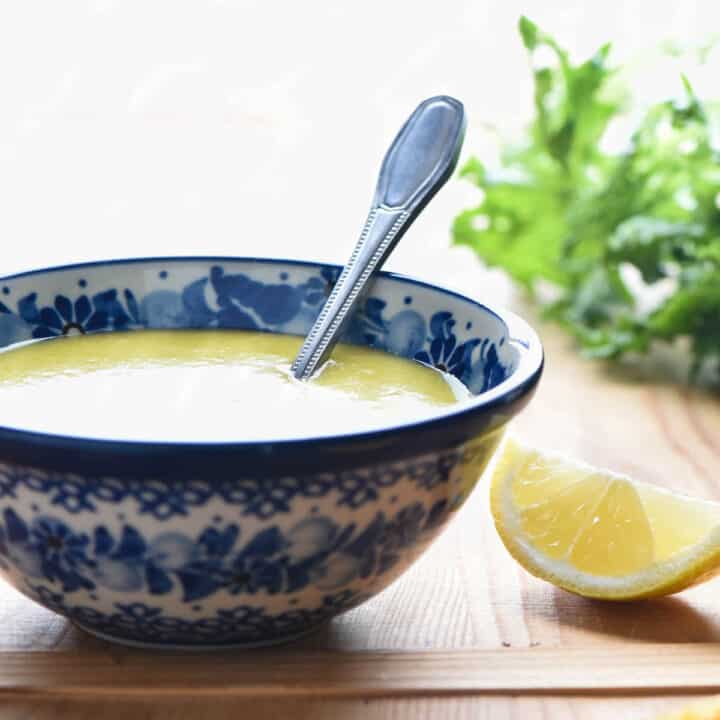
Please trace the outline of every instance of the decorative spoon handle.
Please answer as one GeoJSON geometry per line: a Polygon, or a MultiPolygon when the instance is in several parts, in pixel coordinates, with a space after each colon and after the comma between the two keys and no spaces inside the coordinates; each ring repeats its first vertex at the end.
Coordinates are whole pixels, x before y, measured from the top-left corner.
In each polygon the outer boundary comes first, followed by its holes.
{"type": "Polygon", "coordinates": [[[371,208],[358,243],[309,333],[292,366],[294,377],[307,380],[329,356],[354,308],[367,288],[374,272],[380,268],[399,240],[427,204],[450,177],[457,163],[465,132],[465,115],[462,103],[448,96],[438,96],[423,101],[403,125],[383,160],[371,208]]]}

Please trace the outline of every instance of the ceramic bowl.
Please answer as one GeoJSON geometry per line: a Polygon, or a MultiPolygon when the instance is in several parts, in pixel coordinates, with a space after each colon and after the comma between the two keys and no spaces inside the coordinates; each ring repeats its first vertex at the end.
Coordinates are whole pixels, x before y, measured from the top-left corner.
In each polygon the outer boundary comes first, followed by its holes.
{"type": "MultiPolygon", "coordinates": [[[[0,427],[0,573],[16,589],[94,634],[121,643],[157,646],[257,646],[285,641],[304,634],[382,590],[410,566],[462,505],[494,453],[505,425],[528,402],[542,372],[542,349],[536,334],[519,318],[450,291],[393,274],[381,274],[349,326],[345,340],[421,361],[454,374],[474,393],[474,399],[424,420],[357,434],[233,443],[130,442],[29,432],[21,428],[0,427]]],[[[22,341],[68,334],[167,328],[236,328],[305,335],[340,272],[335,265],[256,258],[157,258],[110,261],[41,270],[0,279],[0,348],[22,341]]]]}

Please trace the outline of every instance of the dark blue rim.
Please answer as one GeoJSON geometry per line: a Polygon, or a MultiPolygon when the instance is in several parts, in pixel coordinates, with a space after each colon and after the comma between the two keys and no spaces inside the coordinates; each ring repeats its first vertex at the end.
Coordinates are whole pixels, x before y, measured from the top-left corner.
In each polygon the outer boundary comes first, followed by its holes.
{"type": "MultiPolygon", "coordinates": [[[[109,440],[42,433],[0,426],[0,460],[65,471],[116,476],[189,477],[210,476],[214,473],[269,476],[339,470],[448,449],[503,425],[529,401],[541,376],[544,360],[541,343],[534,330],[524,321],[509,311],[497,311],[456,291],[392,272],[380,272],[379,277],[437,291],[473,305],[495,317],[508,328],[509,339],[518,347],[520,360],[513,374],[501,384],[467,404],[424,420],[385,427],[376,431],[273,441],[200,443],[109,440]]],[[[273,258],[216,256],[170,256],[103,260],[31,270],[0,278],[0,282],[46,274],[105,266],[156,263],[246,263],[287,265],[306,268],[342,268],[330,263],[273,258]]]]}

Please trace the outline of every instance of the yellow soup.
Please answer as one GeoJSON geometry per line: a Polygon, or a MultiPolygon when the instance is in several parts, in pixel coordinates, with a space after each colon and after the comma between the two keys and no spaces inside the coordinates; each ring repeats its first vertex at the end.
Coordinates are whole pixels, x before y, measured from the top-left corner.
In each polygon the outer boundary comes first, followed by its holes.
{"type": "Polygon", "coordinates": [[[32,343],[0,352],[0,424],[45,432],[105,438],[170,441],[239,441],[295,437],[361,431],[399,422],[418,420],[467,397],[469,393],[456,379],[418,363],[366,348],[340,345],[317,377],[304,383],[293,379],[289,367],[300,346],[301,338],[257,332],[184,330],[112,333],[60,338],[32,343]]]}

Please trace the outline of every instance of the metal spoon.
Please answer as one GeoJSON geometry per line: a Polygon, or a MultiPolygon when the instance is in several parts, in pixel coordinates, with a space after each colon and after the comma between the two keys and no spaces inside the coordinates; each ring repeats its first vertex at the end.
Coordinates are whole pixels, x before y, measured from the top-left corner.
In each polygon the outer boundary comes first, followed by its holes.
{"type": "Polygon", "coordinates": [[[439,189],[444,185],[456,167],[465,132],[465,115],[462,103],[448,96],[438,96],[423,101],[403,125],[383,160],[371,208],[360,237],[349,260],[307,336],[292,366],[294,377],[306,380],[325,362],[342,333],[353,310],[368,288],[374,272],[380,268],[402,236],[439,189]]]}

